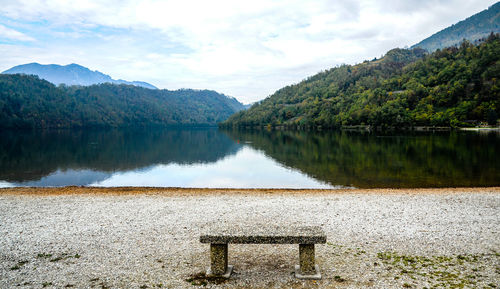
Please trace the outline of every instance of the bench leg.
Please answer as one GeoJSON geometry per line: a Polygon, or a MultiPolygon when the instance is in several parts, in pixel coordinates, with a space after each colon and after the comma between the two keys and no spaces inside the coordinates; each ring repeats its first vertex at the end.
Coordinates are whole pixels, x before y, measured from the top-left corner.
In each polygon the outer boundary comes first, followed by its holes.
{"type": "Polygon", "coordinates": [[[310,274],[315,273],[315,251],[314,244],[299,244],[299,251],[300,269],[301,273],[306,274],[310,274]]]}
{"type": "Polygon", "coordinates": [[[224,277],[229,278],[232,270],[232,266],[228,265],[228,244],[210,244],[210,250],[211,266],[207,272],[207,275],[212,275],[224,277]]]}
{"type": "Polygon", "coordinates": [[[299,244],[299,264],[295,268],[295,276],[300,279],[321,279],[321,275],[319,271],[319,267],[315,263],[315,251],[314,244],[299,244]]]}

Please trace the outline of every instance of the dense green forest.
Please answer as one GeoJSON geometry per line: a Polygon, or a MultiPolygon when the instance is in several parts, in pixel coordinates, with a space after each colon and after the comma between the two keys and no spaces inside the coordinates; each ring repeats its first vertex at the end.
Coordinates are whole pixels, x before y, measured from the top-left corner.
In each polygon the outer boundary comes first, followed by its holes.
{"type": "Polygon", "coordinates": [[[237,100],[213,91],[184,89],[175,91],[150,89],[128,85],[103,84],[87,86],[56,86],[49,82],[32,75],[10,74],[0,74],[0,128],[58,128],[81,127],[129,127],[140,126],[213,125],[228,118],[231,114],[244,108],[237,100]]]}
{"type": "Polygon", "coordinates": [[[430,52],[447,47],[453,46],[458,44],[465,39],[474,42],[479,39],[486,37],[491,33],[500,33],[500,2],[498,2],[487,9],[436,33],[431,36],[412,46],[412,48],[419,47],[425,49],[430,52]]]}
{"type": "Polygon", "coordinates": [[[297,84],[285,87],[264,100],[255,104],[248,110],[236,113],[220,125],[227,127],[283,126],[289,128],[338,128],[346,126],[366,125],[379,128],[408,128],[416,126],[444,126],[448,127],[469,126],[481,121],[496,125],[500,112],[500,36],[492,34],[477,45],[465,41],[457,47],[449,47],[427,55],[423,49],[392,49],[383,58],[365,62],[355,65],[342,65],[315,75],[297,84]]]}

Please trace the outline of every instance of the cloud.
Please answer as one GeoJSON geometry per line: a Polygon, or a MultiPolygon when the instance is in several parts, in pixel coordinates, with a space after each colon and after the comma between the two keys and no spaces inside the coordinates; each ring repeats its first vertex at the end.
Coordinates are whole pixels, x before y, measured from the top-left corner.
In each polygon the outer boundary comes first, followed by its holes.
{"type": "Polygon", "coordinates": [[[0,39],[2,38],[6,38],[11,40],[15,40],[24,42],[29,41],[35,41],[35,39],[23,33],[7,27],[0,24],[0,39]]]}
{"type": "Polygon", "coordinates": [[[29,35],[37,35],[36,49],[18,45],[15,49],[20,51],[15,59],[7,59],[8,55],[17,54],[11,51],[0,57],[0,62],[24,61],[28,56],[54,63],[75,62],[123,79],[148,81],[160,87],[172,89],[184,87],[213,89],[235,97],[244,102],[252,102],[263,98],[285,85],[295,83],[315,73],[342,63],[356,63],[379,56],[395,47],[409,46],[456,22],[482,10],[496,2],[491,0],[412,0],[408,1],[328,0],[302,1],[294,0],[282,1],[256,0],[247,2],[227,0],[200,1],[190,0],[179,1],[85,0],[64,1],[54,0],[28,0],[10,1],[0,0],[0,23],[9,21],[9,27],[23,26],[22,31],[30,31],[29,35]]]}

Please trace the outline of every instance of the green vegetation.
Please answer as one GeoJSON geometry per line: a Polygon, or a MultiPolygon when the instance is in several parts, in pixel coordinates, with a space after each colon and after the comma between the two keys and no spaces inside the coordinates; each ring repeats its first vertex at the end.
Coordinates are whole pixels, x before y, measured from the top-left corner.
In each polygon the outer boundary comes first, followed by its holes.
{"type": "Polygon", "coordinates": [[[28,261],[24,260],[23,261],[19,261],[17,264],[10,268],[10,270],[18,270],[24,265],[28,263],[28,261]]]}
{"type": "Polygon", "coordinates": [[[224,127],[272,127],[281,126],[292,129],[311,128],[336,128],[363,125],[385,129],[390,128],[410,128],[416,126],[443,126],[447,127],[468,126],[481,121],[496,125],[500,112],[500,62],[500,36],[492,34],[477,46],[465,41],[458,47],[451,47],[426,55],[422,49],[392,49],[382,59],[370,61],[355,65],[343,65],[317,74],[297,84],[280,89],[275,94],[256,104],[246,111],[239,111],[220,125],[224,127]]]}
{"type": "Polygon", "coordinates": [[[104,84],[87,86],[56,86],[33,75],[10,74],[0,74],[0,128],[54,128],[87,127],[133,127],[156,126],[186,126],[213,125],[228,118],[231,114],[243,108],[243,105],[236,100],[213,91],[184,89],[175,91],[150,89],[127,85],[104,84]]]}
{"type": "Polygon", "coordinates": [[[338,282],[345,282],[346,280],[340,276],[339,275],[335,275],[334,278],[335,281],[338,282]]]}
{"type": "MultiPolygon", "coordinates": [[[[63,253],[58,256],[54,257],[55,258],[48,260],[51,262],[57,262],[63,260],[64,260],[71,258],[77,258],[77,259],[81,257],[78,253],[74,255],[70,255],[67,253],[63,253]]],[[[53,255],[52,254],[47,254],[43,257],[46,258],[50,258],[48,257],[53,255]]]]}
{"type": "Polygon", "coordinates": [[[338,282],[342,279],[352,287],[361,288],[377,286],[379,281],[388,288],[499,288],[494,282],[498,280],[499,272],[498,265],[499,259],[494,251],[486,253],[454,255],[422,255],[404,254],[400,252],[390,251],[375,252],[369,249],[363,254],[357,254],[362,249],[328,242],[327,254],[331,259],[336,261],[335,271],[341,274],[333,276],[333,280],[338,282]],[[350,274],[353,267],[375,278],[370,278],[368,282],[358,283],[349,277],[341,278],[342,274],[350,274]]]}
{"type": "Polygon", "coordinates": [[[49,258],[53,256],[53,254],[47,253],[39,253],[37,256],[37,258],[49,258]]]}
{"type": "MultiPolygon", "coordinates": [[[[395,276],[394,280],[398,280],[401,278],[414,280],[419,283],[427,283],[430,288],[468,288],[477,287],[479,283],[486,281],[483,274],[485,269],[482,263],[489,263],[486,259],[495,258],[491,254],[473,255],[439,256],[420,256],[400,255],[394,252],[382,252],[377,254],[377,256],[387,268],[387,270],[397,273],[402,277],[395,276]]],[[[404,283],[402,287],[414,287],[407,283],[404,283]]]]}
{"type": "Polygon", "coordinates": [[[496,33],[500,32],[500,3],[496,3],[487,9],[434,34],[428,38],[425,39],[412,47],[418,47],[423,48],[430,52],[447,47],[453,46],[458,44],[465,39],[473,42],[488,36],[492,32],[496,33]]]}

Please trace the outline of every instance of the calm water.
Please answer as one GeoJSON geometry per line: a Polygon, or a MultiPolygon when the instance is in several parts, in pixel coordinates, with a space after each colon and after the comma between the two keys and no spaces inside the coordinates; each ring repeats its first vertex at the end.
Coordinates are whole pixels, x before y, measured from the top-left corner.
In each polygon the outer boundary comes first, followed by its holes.
{"type": "Polygon", "coordinates": [[[226,131],[210,128],[206,129],[165,129],[131,130],[81,131],[0,132],[0,187],[25,186],[57,186],[78,185],[101,186],[145,186],[190,187],[283,188],[400,187],[487,186],[500,186],[500,133],[461,132],[384,135],[350,132],[312,132],[254,131],[248,132],[226,131]]]}

